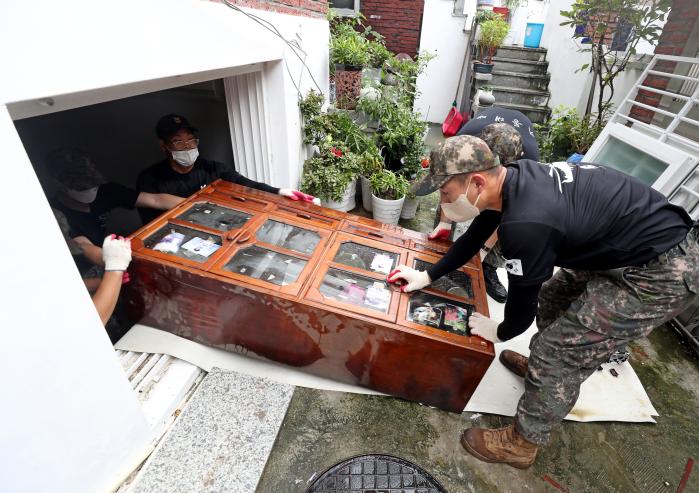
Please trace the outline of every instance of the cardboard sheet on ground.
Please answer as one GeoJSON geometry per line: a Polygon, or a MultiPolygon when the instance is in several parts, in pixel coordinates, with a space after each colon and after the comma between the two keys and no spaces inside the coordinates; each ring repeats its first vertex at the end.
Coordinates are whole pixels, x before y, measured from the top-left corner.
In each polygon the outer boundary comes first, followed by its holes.
{"type": "MultiPolygon", "coordinates": [[[[629,363],[620,364],[603,364],[603,371],[597,371],[582,385],[578,401],[566,419],[574,421],[587,422],[596,421],[655,422],[652,416],[658,415],[635,372],[629,363]],[[615,378],[610,372],[613,367],[619,375],[615,378]]],[[[472,412],[497,414],[507,416],[514,416],[519,399],[524,391],[524,382],[498,362],[499,353],[506,348],[528,356],[530,338],[537,330],[534,323],[526,332],[511,340],[495,345],[496,357],[464,410],[472,412]]],[[[501,321],[504,317],[504,305],[487,298],[491,318],[501,321]]],[[[504,269],[498,269],[498,276],[506,287],[507,281],[504,269]]]]}
{"type": "MultiPolygon", "coordinates": [[[[115,345],[116,349],[138,352],[162,353],[182,359],[208,371],[214,366],[255,376],[260,376],[282,383],[317,389],[377,395],[383,394],[361,387],[350,385],[311,375],[290,367],[267,360],[205,346],[174,335],[168,332],[141,325],[136,325],[115,345]]],[[[633,368],[627,362],[621,365],[604,365],[603,371],[597,371],[582,385],[580,395],[575,407],[565,419],[584,422],[598,421],[655,422],[652,416],[658,416],[633,368]],[[618,373],[618,378],[611,375],[609,368],[614,368],[618,373]]],[[[466,407],[464,411],[514,416],[518,401],[524,390],[523,380],[507,370],[497,359],[499,352],[505,349],[512,349],[528,356],[528,342],[537,329],[533,324],[528,331],[509,341],[496,345],[496,357],[466,407]]],[[[505,306],[488,298],[490,317],[496,320],[503,320],[505,306]]],[[[498,269],[498,275],[505,284],[504,269],[498,269]]]]}

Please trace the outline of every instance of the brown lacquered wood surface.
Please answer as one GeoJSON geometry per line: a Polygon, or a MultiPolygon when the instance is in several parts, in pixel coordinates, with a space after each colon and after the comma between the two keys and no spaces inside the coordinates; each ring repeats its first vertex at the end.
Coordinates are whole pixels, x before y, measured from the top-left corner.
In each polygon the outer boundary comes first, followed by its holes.
{"type": "MultiPolygon", "coordinates": [[[[330,268],[380,283],[385,280],[385,274],[337,262],[336,255],[341,245],[348,242],[397,255],[400,263],[411,265],[417,258],[434,264],[449,243],[429,241],[423,234],[352,215],[299,202],[218,180],[132,235],[133,261],[129,269],[132,281],[123,290],[132,321],[149,325],[204,344],[242,353],[249,352],[335,380],[359,385],[454,412],[462,411],[494,357],[493,345],[481,338],[452,333],[406,320],[409,295],[392,286],[389,306],[385,313],[325,297],[319,288],[330,268]],[[280,286],[223,269],[237,251],[252,246],[302,259],[307,262],[293,283],[280,286]],[[146,248],[144,241],[169,223],[222,237],[222,246],[203,263],[146,248]],[[207,202],[242,211],[253,216],[241,227],[225,232],[176,219],[193,204],[207,202]],[[255,233],[269,219],[314,232],[320,238],[316,249],[309,254],[262,242],[255,233]]],[[[480,260],[476,257],[460,270],[471,278],[473,298],[462,298],[441,292],[426,290],[443,298],[473,305],[475,310],[488,314],[480,260]]]]}

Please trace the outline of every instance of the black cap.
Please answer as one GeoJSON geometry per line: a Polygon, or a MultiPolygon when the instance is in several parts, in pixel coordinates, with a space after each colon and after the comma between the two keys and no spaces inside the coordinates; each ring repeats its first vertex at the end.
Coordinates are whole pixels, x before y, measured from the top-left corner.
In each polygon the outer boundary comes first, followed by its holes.
{"type": "Polygon", "coordinates": [[[175,114],[169,114],[160,118],[156,126],[156,133],[159,139],[164,140],[172,136],[180,130],[185,129],[195,134],[198,130],[191,126],[187,119],[183,116],[175,114]]]}

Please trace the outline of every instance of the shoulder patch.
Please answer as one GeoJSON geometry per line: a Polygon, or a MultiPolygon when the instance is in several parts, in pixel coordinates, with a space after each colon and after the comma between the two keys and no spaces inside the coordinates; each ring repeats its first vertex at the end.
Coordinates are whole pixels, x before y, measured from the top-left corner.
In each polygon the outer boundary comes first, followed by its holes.
{"type": "Polygon", "coordinates": [[[508,273],[519,276],[523,276],[522,263],[520,259],[506,259],[505,268],[508,273]]]}

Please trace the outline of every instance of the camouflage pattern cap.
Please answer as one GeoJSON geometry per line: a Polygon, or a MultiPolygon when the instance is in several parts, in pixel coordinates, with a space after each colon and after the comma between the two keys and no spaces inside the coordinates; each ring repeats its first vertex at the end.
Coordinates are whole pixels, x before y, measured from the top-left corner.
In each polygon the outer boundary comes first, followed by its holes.
{"type": "Polygon", "coordinates": [[[486,143],[479,138],[468,135],[462,135],[448,138],[431,152],[430,159],[431,163],[429,175],[412,186],[412,192],[416,195],[420,196],[429,194],[436,190],[449,180],[452,176],[490,169],[500,164],[499,160],[491,151],[486,143]]]}
{"type": "Polygon", "coordinates": [[[523,148],[522,139],[521,135],[513,126],[506,123],[493,123],[483,128],[480,137],[489,147],[494,154],[499,157],[500,163],[505,164],[512,163],[521,157],[523,148]]]}

